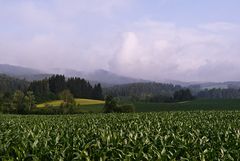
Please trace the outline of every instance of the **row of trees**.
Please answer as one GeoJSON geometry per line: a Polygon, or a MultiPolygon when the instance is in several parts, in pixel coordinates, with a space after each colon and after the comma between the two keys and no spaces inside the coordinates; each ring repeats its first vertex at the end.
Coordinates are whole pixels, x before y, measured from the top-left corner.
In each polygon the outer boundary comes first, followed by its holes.
{"type": "Polygon", "coordinates": [[[191,100],[194,98],[191,91],[188,89],[183,88],[180,86],[176,86],[171,84],[153,83],[132,83],[134,84],[119,85],[105,89],[104,94],[107,95],[111,95],[115,97],[119,97],[121,100],[125,101],[129,101],[155,102],[175,102],[191,100]]]}
{"type": "Polygon", "coordinates": [[[210,99],[240,99],[240,89],[229,88],[225,89],[219,89],[221,88],[217,89],[216,88],[212,89],[206,89],[202,91],[201,91],[197,94],[197,98],[210,99]]]}
{"type": "Polygon", "coordinates": [[[109,113],[128,113],[135,112],[135,108],[134,105],[130,104],[126,104],[120,105],[117,99],[110,95],[109,95],[107,96],[106,96],[105,100],[104,111],[102,112],[109,113]]]}
{"type": "Polygon", "coordinates": [[[14,91],[18,90],[22,90],[26,89],[29,83],[27,81],[23,80],[21,80],[11,77],[8,76],[3,74],[0,74],[0,96],[9,95],[13,93],[14,93],[14,91]]]}
{"type": "Polygon", "coordinates": [[[172,102],[174,92],[178,91],[178,90],[182,89],[182,87],[177,85],[167,84],[151,82],[147,83],[135,83],[122,85],[118,85],[105,89],[104,92],[105,95],[111,95],[115,97],[120,97],[121,99],[125,99],[133,101],[138,101],[157,102],[172,102]]]}
{"type": "Polygon", "coordinates": [[[38,81],[34,81],[30,83],[29,90],[33,92],[36,97],[37,102],[45,102],[43,101],[58,99],[59,97],[60,92],[64,91],[65,90],[69,90],[75,98],[82,98],[99,99],[99,100],[103,99],[102,90],[101,84],[97,84],[93,86],[88,82],[84,79],[78,78],[72,78],[66,79],[65,76],[61,75],[55,75],[51,77],[50,78],[38,81]]]}
{"type": "Polygon", "coordinates": [[[194,98],[194,97],[189,89],[182,89],[175,91],[172,96],[156,95],[151,95],[147,97],[146,98],[144,101],[151,102],[160,102],[164,103],[179,102],[193,100],[194,98]]]}
{"type": "Polygon", "coordinates": [[[17,90],[13,95],[13,96],[8,98],[8,99],[3,101],[2,103],[3,103],[1,107],[3,112],[6,113],[12,113],[25,114],[30,112],[35,106],[35,96],[34,96],[32,91],[23,92],[19,90],[17,90]]]}
{"type": "Polygon", "coordinates": [[[63,90],[63,91],[59,93],[59,98],[64,101],[63,102],[60,106],[60,107],[55,108],[52,106],[46,106],[48,107],[44,109],[40,109],[36,108],[36,104],[35,97],[32,91],[23,92],[19,90],[16,90],[13,95],[8,98],[10,99],[5,100],[2,105],[1,107],[1,111],[5,113],[25,114],[66,114],[75,113],[74,108],[75,110],[78,105],[76,105],[76,104],[73,96],[69,90],[63,90]]]}
{"type": "MultiPolygon", "coordinates": [[[[81,113],[82,112],[77,109],[79,109],[71,92],[69,92],[71,91],[66,89],[59,93],[59,98],[64,101],[63,102],[60,106],[61,107],[46,106],[47,108],[42,109],[36,108],[36,104],[35,97],[32,91],[28,91],[25,93],[19,90],[15,91],[15,92],[12,97],[13,98],[6,101],[5,101],[3,106],[1,106],[1,111],[5,113],[24,114],[76,114],[80,112],[81,113]]],[[[118,99],[117,99],[112,96],[106,96],[105,101],[105,103],[103,111],[105,113],[128,113],[133,112],[135,111],[135,107],[131,104],[119,104],[118,99]]]]}
{"type": "MultiPolygon", "coordinates": [[[[34,108],[36,103],[41,103],[52,100],[61,99],[64,101],[60,108],[56,109],[52,107],[48,108],[51,114],[58,113],[60,114],[65,112],[68,113],[72,111],[68,109],[73,109],[73,107],[77,106],[74,101],[74,98],[83,98],[96,99],[103,100],[102,89],[101,84],[97,84],[93,86],[87,81],[85,79],[77,78],[71,78],[67,79],[62,75],[54,75],[50,77],[43,80],[28,82],[20,80],[5,76],[2,78],[0,74],[0,80],[3,80],[0,85],[0,106],[1,110],[5,113],[16,113],[20,114],[33,113],[35,112],[38,113],[40,109],[34,108]]],[[[41,111],[44,113],[45,111],[41,111]]]]}
{"type": "Polygon", "coordinates": [[[173,96],[174,101],[178,101],[176,102],[181,101],[188,101],[194,99],[194,98],[190,90],[188,89],[182,89],[180,90],[175,92],[173,96]]]}

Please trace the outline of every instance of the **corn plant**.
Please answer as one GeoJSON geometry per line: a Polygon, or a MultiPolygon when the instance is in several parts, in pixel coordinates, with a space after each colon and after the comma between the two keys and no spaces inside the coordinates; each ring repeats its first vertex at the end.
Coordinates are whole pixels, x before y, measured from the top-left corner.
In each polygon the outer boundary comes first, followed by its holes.
{"type": "Polygon", "coordinates": [[[116,114],[98,114],[50,116],[29,116],[7,115],[0,115],[0,160],[103,160],[193,160],[240,160],[240,112],[229,111],[215,112],[206,112],[200,111],[198,112],[174,112],[152,113],[116,114]]]}

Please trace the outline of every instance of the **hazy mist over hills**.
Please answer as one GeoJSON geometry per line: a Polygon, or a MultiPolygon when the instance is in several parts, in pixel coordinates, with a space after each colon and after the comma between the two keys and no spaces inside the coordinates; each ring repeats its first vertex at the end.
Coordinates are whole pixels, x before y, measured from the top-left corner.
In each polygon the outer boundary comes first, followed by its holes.
{"type": "Polygon", "coordinates": [[[139,82],[146,82],[148,81],[129,77],[128,77],[115,74],[105,70],[97,70],[90,72],[86,72],[69,69],[51,69],[48,71],[43,71],[35,69],[28,68],[19,66],[15,66],[6,64],[0,64],[0,74],[4,74],[22,79],[30,80],[36,80],[43,79],[52,75],[57,74],[61,74],[66,76],[67,77],[77,77],[84,78],[90,81],[92,81],[109,84],[109,85],[124,84],[139,82]]]}
{"type": "MultiPolygon", "coordinates": [[[[0,64],[0,74],[5,74],[16,78],[25,79],[29,81],[38,80],[40,80],[51,76],[54,74],[61,74],[66,76],[67,77],[78,77],[86,79],[92,83],[94,84],[97,83],[101,83],[103,87],[108,87],[116,85],[128,84],[135,83],[141,83],[156,82],[156,81],[152,80],[148,80],[138,79],[133,77],[129,77],[120,75],[104,70],[101,69],[90,72],[79,71],[70,69],[52,69],[47,72],[48,71],[43,71],[19,66],[15,66],[6,64],[0,64]]],[[[170,84],[169,83],[176,85],[180,85],[184,87],[191,87],[195,88],[196,87],[201,89],[222,88],[240,88],[240,81],[215,82],[186,82],[174,80],[162,80],[157,82],[164,83],[170,84]]]]}
{"type": "MultiPolygon", "coordinates": [[[[240,59],[238,59],[240,50],[239,41],[240,43],[240,1],[236,0],[222,1],[224,0],[203,0],[199,1],[191,0],[187,1],[177,0],[160,0],[156,1],[130,0],[108,0],[104,1],[96,0],[74,0],[70,1],[64,0],[34,1],[36,0],[18,1],[8,1],[0,0],[0,63],[34,68],[49,72],[53,69],[74,69],[80,75],[90,71],[98,71],[94,75],[98,75],[99,79],[103,71],[97,70],[102,69],[118,75],[122,75],[126,77],[157,81],[168,80],[177,80],[185,82],[207,82],[240,81],[240,59]]],[[[87,75],[89,78],[93,79],[95,76],[87,75]]],[[[67,71],[70,75],[76,72],[67,71]]],[[[110,77],[102,77],[101,79],[107,79],[110,77]]],[[[111,80],[115,82],[118,80],[111,80]]]]}
{"type": "Polygon", "coordinates": [[[90,72],[73,70],[71,69],[54,69],[50,72],[54,74],[62,74],[68,77],[79,77],[94,81],[103,82],[101,83],[116,84],[124,84],[138,82],[146,82],[146,80],[145,80],[129,77],[124,76],[113,73],[112,72],[101,69],[95,70],[90,72]]]}
{"type": "Polygon", "coordinates": [[[0,64],[0,73],[6,74],[12,76],[30,75],[42,74],[42,72],[40,70],[29,68],[17,66],[15,66],[7,64],[0,64]]]}

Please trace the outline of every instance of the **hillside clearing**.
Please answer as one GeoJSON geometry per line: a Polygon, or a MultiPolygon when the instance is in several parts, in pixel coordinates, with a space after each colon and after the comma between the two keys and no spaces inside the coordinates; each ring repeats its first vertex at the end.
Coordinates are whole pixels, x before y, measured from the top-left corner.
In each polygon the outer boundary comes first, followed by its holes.
{"type": "MultiPolygon", "coordinates": [[[[82,104],[83,106],[90,105],[101,105],[105,103],[105,102],[101,100],[85,99],[81,99],[77,98],[79,99],[75,99],[76,104],[81,106],[82,104]]],[[[40,104],[37,105],[37,108],[42,108],[46,106],[47,105],[51,106],[56,107],[60,106],[63,102],[62,100],[53,100],[55,101],[51,101],[40,104]]]]}

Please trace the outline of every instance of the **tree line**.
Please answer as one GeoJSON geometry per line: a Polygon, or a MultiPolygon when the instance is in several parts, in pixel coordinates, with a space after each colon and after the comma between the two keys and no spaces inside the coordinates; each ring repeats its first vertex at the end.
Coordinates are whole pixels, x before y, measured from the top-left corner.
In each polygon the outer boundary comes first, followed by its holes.
{"type": "Polygon", "coordinates": [[[133,101],[154,102],[169,102],[167,103],[174,102],[191,100],[194,98],[191,91],[178,85],[160,83],[150,82],[148,83],[135,83],[123,85],[119,85],[105,89],[104,90],[104,94],[106,95],[110,95],[116,97],[120,97],[120,99],[133,101]]]}
{"type": "Polygon", "coordinates": [[[150,83],[135,83],[122,85],[118,85],[108,88],[104,89],[104,95],[111,95],[115,97],[121,97],[132,100],[133,101],[148,101],[152,100],[153,102],[154,100],[156,101],[160,99],[163,100],[163,99],[166,100],[173,96],[174,92],[178,91],[178,90],[182,89],[182,87],[178,85],[168,84],[158,83],[152,82],[148,82],[150,83]]]}
{"type": "Polygon", "coordinates": [[[27,88],[29,84],[27,81],[23,80],[22,80],[15,78],[2,74],[0,74],[0,96],[2,96],[6,94],[7,95],[9,95],[13,93],[14,91],[19,90],[23,90],[27,88]]]}
{"type": "Polygon", "coordinates": [[[213,88],[215,89],[206,89],[199,92],[196,97],[198,98],[205,99],[240,99],[240,89],[230,88],[223,89],[217,88],[213,88]]]}
{"type": "Polygon", "coordinates": [[[102,100],[103,98],[102,89],[101,84],[97,84],[93,86],[87,81],[84,79],[73,77],[75,78],[70,78],[66,79],[64,75],[54,75],[50,77],[50,78],[42,80],[36,81],[31,82],[29,86],[29,91],[32,91],[35,96],[38,103],[45,102],[45,101],[59,99],[59,93],[65,90],[69,90],[73,96],[73,97],[78,98],[97,99],[102,100]]]}
{"type": "Polygon", "coordinates": [[[17,113],[21,114],[30,113],[37,103],[44,103],[44,102],[58,99],[62,99],[65,103],[61,107],[71,107],[76,105],[74,102],[74,98],[80,98],[95,99],[102,100],[103,98],[102,89],[101,84],[96,84],[92,86],[89,82],[84,79],[78,78],[67,78],[63,75],[53,75],[51,77],[36,81],[31,82],[27,82],[22,80],[15,79],[7,76],[2,78],[2,80],[7,80],[2,82],[0,85],[0,100],[1,110],[6,113],[17,113]]]}

